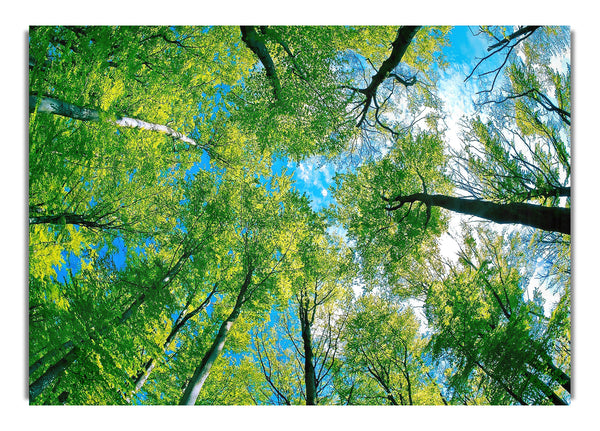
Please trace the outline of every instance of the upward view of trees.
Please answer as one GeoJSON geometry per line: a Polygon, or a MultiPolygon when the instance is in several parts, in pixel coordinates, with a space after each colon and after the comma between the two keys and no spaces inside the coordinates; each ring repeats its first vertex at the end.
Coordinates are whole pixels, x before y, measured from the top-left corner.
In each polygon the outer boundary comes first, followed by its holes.
{"type": "Polygon", "coordinates": [[[570,43],[568,27],[472,27],[469,35],[489,47],[481,56],[463,59],[471,68],[454,91],[466,93],[466,83],[476,86],[472,109],[451,126],[444,81],[453,67],[457,28],[417,26],[138,26],[110,27],[36,26],[29,30],[29,403],[43,405],[561,405],[571,403],[571,168],[570,43]],[[336,173],[320,184],[316,172],[336,173]]]}

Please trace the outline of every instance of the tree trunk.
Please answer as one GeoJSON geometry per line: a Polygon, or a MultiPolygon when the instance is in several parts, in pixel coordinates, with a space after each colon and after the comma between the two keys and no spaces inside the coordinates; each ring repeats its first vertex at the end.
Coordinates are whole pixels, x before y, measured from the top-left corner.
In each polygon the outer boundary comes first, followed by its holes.
{"type": "Polygon", "coordinates": [[[246,45],[259,59],[264,67],[267,77],[271,83],[273,90],[275,100],[280,100],[281,86],[279,81],[273,61],[263,41],[261,36],[259,36],[253,26],[241,26],[242,40],[246,45]]]}
{"type": "Polygon", "coordinates": [[[316,378],[315,369],[313,361],[312,338],[311,330],[306,313],[301,313],[301,330],[303,342],[304,358],[304,376],[306,392],[306,405],[316,405],[316,378]]]}
{"type": "Polygon", "coordinates": [[[371,103],[375,97],[378,87],[389,75],[401,61],[414,36],[421,26],[403,26],[398,29],[396,38],[392,43],[392,51],[389,57],[384,61],[379,69],[373,77],[368,87],[357,90],[361,93],[366,97],[360,119],[357,125],[359,128],[364,120],[371,103]]]}
{"type": "MultiPolygon", "coordinates": [[[[84,121],[100,122],[103,116],[101,112],[94,109],[80,107],[54,98],[43,96],[29,95],[29,112],[44,112],[84,121]]],[[[137,128],[162,133],[173,138],[189,144],[193,146],[203,147],[194,140],[179,132],[167,126],[148,122],[128,117],[122,117],[118,116],[108,121],[118,126],[132,128],[137,128]]],[[[109,118],[108,114],[103,117],[109,118]]]]}
{"type": "MultiPolygon", "coordinates": [[[[195,309],[189,313],[183,312],[179,315],[172,328],[163,345],[163,351],[165,351],[169,346],[186,323],[193,317],[199,313],[209,304],[211,299],[217,288],[217,284],[215,284],[214,288],[203,302],[195,309]]],[[[138,392],[145,383],[156,365],[154,358],[150,358],[145,365],[143,370],[138,375],[135,381],[135,386],[132,395],[138,392]]]]}
{"type": "Polygon", "coordinates": [[[538,348],[539,358],[536,358],[536,361],[532,361],[528,362],[529,365],[539,372],[545,374],[549,375],[552,379],[561,385],[567,392],[571,393],[571,377],[562,370],[555,366],[551,358],[548,353],[538,348]]]}
{"type": "Polygon", "coordinates": [[[416,193],[408,196],[398,196],[392,199],[384,199],[391,203],[398,203],[385,209],[392,211],[401,208],[405,203],[422,202],[428,206],[436,206],[460,213],[475,216],[501,224],[512,223],[525,225],[544,230],[558,232],[570,235],[570,225],[571,219],[570,208],[548,207],[524,203],[517,203],[499,204],[487,201],[469,199],[440,195],[432,195],[424,193],[416,193]]]}
{"type": "Polygon", "coordinates": [[[537,388],[551,401],[553,405],[569,405],[563,400],[537,376],[527,371],[526,370],[525,375],[528,376],[532,381],[533,385],[537,388]]]}
{"type": "Polygon", "coordinates": [[[152,371],[155,367],[155,363],[154,358],[150,358],[150,359],[145,365],[143,371],[139,373],[135,381],[135,387],[133,391],[132,395],[137,393],[140,390],[147,380],[152,371]]]}
{"type": "Polygon", "coordinates": [[[67,349],[71,349],[74,345],[72,341],[69,340],[61,345],[60,347],[52,349],[41,357],[29,367],[29,375],[31,376],[38,369],[42,366],[46,364],[52,356],[59,352],[67,349]]]}
{"type": "MultiPolygon", "coordinates": [[[[379,384],[386,394],[386,398],[390,403],[392,405],[400,405],[404,404],[401,399],[401,403],[399,404],[392,393],[388,385],[379,373],[374,369],[369,366],[366,367],[368,371],[375,379],[379,384]]],[[[401,393],[400,396],[402,398],[401,393]]]]}
{"type": "MultiPolygon", "coordinates": [[[[30,403],[56,379],[63,372],[74,363],[77,358],[77,354],[80,350],[79,347],[73,347],[69,352],[48,369],[34,382],[30,386],[29,395],[30,399],[30,403]]],[[[168,284],[176,274],[180,271],[191,252],[185,252],[179,259],[172,269],[167,272],[166,276],[162,277],[158,284],[154,285],[153,289],[159,288],[168,284]]],[[[114,324],[119,325],[126,321],[136,312],[146,299],[146,295],[144,292],[135,300],[114,324]]],[[[106,326],[95,331],[97,334],[101,334],[109,328],[106,326]]],[[[43,357],[49,359],[48,354],[43,357]]],[[[62,346],[72,342],[69,341],[62,346]]],[[[36,370],[41,364],[35,367],[36,370]]]]}
{"type": "MultiPolygon", "coordinates": [[[[35,381],[29,386],[29,393],[30,403],[54,381],[58,377],[76,361],[78,352],[81,350],[76,346],[71,349],[68,353],[51,366],[35,381]]],[[[130,318],[137,309],[141,306],[147,296],[143,293],[135,302],[131,304],[118,320],[117,325],[123,323],[130,318]]],[[[34,371],[42,365],[44,361],[48,359],[48,355],[45,356],[39,360],[40,364],[35,367],[34,371]]],[[[101,335],[107,328],[102,328],[96,332],[101,335]]],[[[73,345],[72,341],[68,341],[62,345],[73,345]]]]}
{"type": "Polygon", "coordinates": [[[77,225],[93,229],[95,228],[100,229],[119,228],[123,226],[116,225],[112,226],[110,222],[97,222],[103,217],[97,217],[96,220],[91,220],[86,216],[81,214],[67,213],[62,213],[62,214],[31,216],[29,218],[29,225],[42,224],[67,225],[66,224],[77,225]]]}
{"type": "Polygon", "coordinates": [[[53,365],[41,376],[29,386],[29,398],[30,404],[40,394],[77,359],[80,348],[74,346],[66,355],[53,365]]]}
{"type": "Polygon", "coordinates": [[[488,52],[494,49],[505,45],[514,39],[525,34],[532,33],[540,27],[538,26],[525,26],[510,35],[506,36],[504,39],[499,42],[488,47],[487,50],[488,52]]]}
{"type": "Polygon", "coordinates": [[[211,346],[204,356],[200,364],[195,370],[191,379],[188,383],[180,400],[178,405],[194,405],[205,381],[209,375],[213,364],[220,355],[224,347],[227,336],[240,314],[243,303],[248,299],[245,296],[252,279],[253,268],[249,267],[247,271],[246,277],[239,291],[234,308],[226,320],[222,323],[218,332],[211,346]]]}

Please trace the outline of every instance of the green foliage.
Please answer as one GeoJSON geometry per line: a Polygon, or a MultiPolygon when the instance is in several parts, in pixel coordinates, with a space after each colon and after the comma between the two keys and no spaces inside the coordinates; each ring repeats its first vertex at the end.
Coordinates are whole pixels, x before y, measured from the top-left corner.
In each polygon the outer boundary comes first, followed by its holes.
{"type": "MultiPolygon", "coordinates": [[[[466,230],[457,262],[442,257],[440,238],[448,231],[449,213],[417,202],[391,209],[403,195],[453,193],[457,188],[477,199],[571,207],[563,189],[570,187],[570,67],[555,67],[558,55],[566,49],[564,28],[544,28],[527,40],[503,70],[502,88],[482,104],[478,116],[464,121],[464,148],[451,157],[442,132],[443,109],[437,89],[440,73],[448,64],[442,52],[448,44],[448,27],[420,27],[398,65],[385,76],[371,100],[364,90],[389,57],[398,26],[269,26],[252,28],[274,64],[277,80],[243,39],[240,27],[40,26],[29,29],[29,92],[39,100],[29,114],[29,376],[32,404],[177,404],[226,321],[232,323],[195,404],[205,405],[306,404],[312,374],[317,404],[509,404],[519,402],[542,404],[570,401],[570,236],[516,229],[500,237],[491,230],[466,230]],[[301,191],[297,173],[278,170],[273,162],[301,162],[310,158],[341,167],[330,190],[335,203],[320,211],[301,191]],[[72,106],[58,115],[41,108],[44,97],[72,106]],[[123,117],[154,124],[154,130],[125,126],[123,117]],[[88,110],[94,116],[74,116],[74,109],[88,110]],[[413,304],[423,302],[425,317],[413,304]]],[[[511,34],[484,27],[485,35],[511,34]]]]}
{"type": "Polygon", "coordinates": [[[444,230],[445,216],[438,209],[433,208],[429,217],[424,205],[415,204],[398,211],[387,211],[388,201],[398,195],[406,195],[423,192],[425,187],[430,194],[434,191],[443,192],[448,189],[448,182],[441,169],[445,163],[442,142],[438,135],[422,134],[415,137],[408,135],[381,160],[365,164],[352,173],[336,175],[336,187],[333,194],[338,204],[331,216],[340,221],[356,244],[364,269],[363,274],[365,278],[384,277],[388,284],[396,284],[403,270],[412,266],[411,258],[436,249],[435,238],[444,230]]]}
{"type": "MultiPolygon", "coordinates": [[[[521,251],[521,239],[517,234],[508,238],[496,235],[489,231],[479,230],[475,232],[465,231],[464,242],[458,263],[451,268],[449,275],[443,282],[435,283],[428,293],[426,307],[428,320],[434,332],[430,346],[432,353],[441,361],[450,361],[446,376],[457,400],[469,403],[514,404],[525,404],[551,403],[547,393],[554,393],[559,397],[565,396],[557,381],[553,381],[548,369],[554,366],[554,358],[558,353],[550,321],[544,314],[542,297],[527,298],[532,276],[521,251]]],[[[563,309],[561,304],[554,313],[560,314],[563,309]]]]}
{"type": "Polygon", "coordinates": [[[423,361],[422,354],[425,342],[418,332],[419,325],[413,311],[409,308],[401,308],[378,296],[368,295],[357,300],[349,316],[344,337],[347,343],[344,365],[349,375],[345,378],[352,380],[352,393],[346,388],[348,404],[366,404],[433,405],[442,403],[437,385],[429,375],[429,370],[423,361]]]}

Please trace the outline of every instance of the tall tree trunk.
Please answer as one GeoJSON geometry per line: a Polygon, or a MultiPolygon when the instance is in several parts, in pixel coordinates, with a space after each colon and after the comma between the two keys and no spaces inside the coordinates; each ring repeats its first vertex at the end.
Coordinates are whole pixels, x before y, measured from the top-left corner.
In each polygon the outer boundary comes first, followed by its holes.
{"type": "Polygon", "coordinates": [[[156,364],[154,358],[150,358],[146,363],[143,370],[138,375],[134,383],[135,384],[134,389],[132,393],[132,396],[139,392],[149,377],[156,364]]]}
{"type": "Polygon", "coordinates": [[[195,370],[190,381],[189,381],[179,402],[179,405],[194,405],[205,381],[209,375],[213,364],[220,355],[224,347],[227,336],[240,314],[242,306],[247,299],[246,293],[250,285],[254,267],[250,266],[247,271],[245,279],[236,298],[236,302],[232,311],[225,321],[221,325],[219,330],[211,346],[204,356],[200,364],[195,370]]]}
{"type": "Polygon", "coordinates": [[[370,366],[366,366],[368,371],[375,379],[379,384],[386,394],[386,398],[390,403],[391,405],[401,405],[404,404],[402,400],[402,396],[400,393],[401,400],[400,404],[397,401],[385,380],[379,374],[375,369],[370,366]]]}
{"type": "Polygon", "coordinates": [[[36,399],[39,395],[77,359],[80,350],[79,347],[73,347],[67,354],[54,364],[41,376],[29,386],[29,397],[30,403],[36,399]]]}
{"type": "Polygon", "coordinates": [[[498,384],[517,402],[522,405],[528,405],[528,403],[518,394],[511,389],[503,380],[499,378],[482,364],[480,362],[477,358],[473,356],[473,352],[466,348],[459,340],[453,332],[449,332],[451,336],[454,340],[461,353],[470,361],[474,364],[482,371],[492,380],[498,384]]]}
{"type": "Polygon", "coordinates": [[[73,342],[70,340],[64,343],[59,347],[53,349],[49,351],[41,357],[29,367],[29,376],[36,372],[35,371],[48,362],[50,358],[59,352],[65,350],[70,349],[74,346],[73,342]]]}
{"type": "Polygon", "coordinates": [[[565,401],[560,398],[551,388],[538,377],[532,373],[525,371],[525,375],[529,377],[532,381],[533,385],[537,388],[551,401],[553,405],[569,405],[565,401]]]}
{"type": "Polygon", "coordinates": [[[29,216],[29,225],[40,224],[53,224],[58,225],[67,224],[71,224],[83,226],[91,228],[105,228],[110,227],[109,223],[100,223],[94,220],[87,219],[86,215],[70,213],[63,213],[59,214],[49,215],[29,216]]]}
{"type": "MultiPolygon", "coordinates": [[[[29,95],[29,112],[31,113],[35,111],[49,113],[79,120],[84,121],[97,122],[101,121],[103,117],[108,118],[110,117],[95,109],[81,107],[64,101],[45,96],[29,95]]],[[[117,116],[116,118],[106,120],[120,127],[137,128],[162,133],[173,138],[189,144],[193,146],[204,147],[194,140],[183,134],[167,126],[148,122],[133,118],[117,116]]]]}
{"type": "Polygon", "coordinates": [[[538,348],[539,358],[536,358],[537,361],[531,361],[527,363],[540,373],[549,375],[552,379],[561,385],[567,392],[571,393],[571,377],[562,370],[555,366],[550,356],[544,351],[538,348]]]}
{"type": "Polygon", "coordinates": [[[409,405],[413,405],[412,392],[412,386],[409,372],[408,363],[408,351],[407,347],[405,343],[403,343],[404,347],[404,358],[403,362],[404,368],[403,366],[402,372],[404,376],[407,383],[407,390],[409,402],[409,405]]]}
{"type": "MultiPolygon", "coordinates": [[[[217,283],[213,288],[213,289],[204,301],[196,308],[192,311],[188,312],[185,310],[179,315],[172,328],[163,345],[163,353],[173,341],[179,332],[190,319],[206,308],[217,289],[217,283]]],[[[132,395],[138,392],[145,383],[156,365],[154,358],[150,358],[146,363],[143,370],[138,375],[135,381],[135,386],[132,395]]]]}
{"type": "Polygon", "coordinates": [[[390,199],[386,199],[390,204],[396,203],[386,208],[390,211],[397,210],[407,203],[422,202],[429,207],[434,206],[441,207],[459,213],[475,216],[501,224],[512,223],[525,225],[544,230],[558,232],[570,235],[570,227],[571,219],[570,208],[548,207],[524,203],[517,203],[499,204],[487,201],[454,197],[443,195],[432,195],[425,193],[417,193],[407,196],[400,196],[390,199]]]}
{"type": "Polygon", "coordinates": [[[303,343],[304,357],[304,375],[306,394],[306,405],[316,405],[316,377],[314,364],[313,360],[312,339],[310,324],[308,318],[306,310],[303,314],[301,311],[301,331],[303,343]]]}
{"type": "Polygon", "coordinates": [[[503,39],[495,44],[492,45],[487,48],[487,51],[491,51],[496,48],[500,47],[507,44],[511,41],[523,35],[527,34],[532,33],[540,27],[538,26],[524,26],[512,34],[507,36],[503,39]]]}

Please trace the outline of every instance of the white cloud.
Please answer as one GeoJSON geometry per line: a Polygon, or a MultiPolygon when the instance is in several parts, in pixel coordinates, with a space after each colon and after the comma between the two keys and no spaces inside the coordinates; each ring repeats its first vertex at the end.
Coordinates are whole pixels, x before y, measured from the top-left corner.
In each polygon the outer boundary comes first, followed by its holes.
{"type": "Polygon", "coordinates": [[[328,191],[326,189],[322,188],[321,190],[321,194],[323,197],[327,197],[328,195],[328,191]]]}
{"type": "Polygon", "coordinates": [[[559,54],[555,54],[551,57],[550,62],[550,66],[556,71],[563,74],[567,74],[568,66],[570,63],[570,50],[566,49],[559,54]]]}
{"type": "Polygon", "coordinates": [[[460,137],[461,129],[459,121],[465,116],[472,115],[475,111],[473,102],[479,89],[475,81],[471,79],[465,82],[464,80],[468,73],[465,64],[461,66],[453,66],[443,72],[439,84],[439,93],[444,105],[444,112],[446,116],[445,122],[447,127],[446,136],[446,143],[449,148],[456,149],[460,148],[461,144],[460,137]]]}
{"type": "Polygon", "coordinates": [[[314,172],[312,164],[306,161],[304,161],[298,165],[296,172],[298,176],[298,178],[305,182],[309,182],[309,180],[313,172],[314,172]]]}

